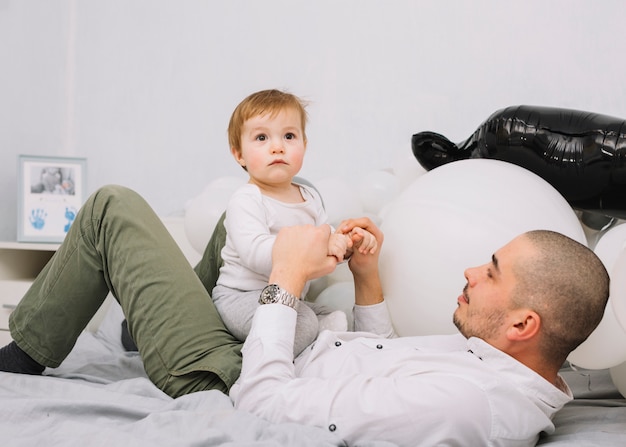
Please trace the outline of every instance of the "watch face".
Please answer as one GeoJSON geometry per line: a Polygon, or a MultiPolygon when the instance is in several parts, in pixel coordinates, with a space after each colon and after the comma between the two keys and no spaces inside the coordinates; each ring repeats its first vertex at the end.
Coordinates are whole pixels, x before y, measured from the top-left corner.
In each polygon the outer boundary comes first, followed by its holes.
{"type": "Polygon", "coordinates": [[[283,290],[276,284],[270,284],[263,289],[260,295],[259,300],[259,304],[267,304],[280,303],[295,309],[298,299],[297,297],[283,290]]]}
{"type": "Polygon", "coordinates": [[[278,286],[274,284],[270,284],[263,289],[261,296],[261,300],[265,303],[271,303],[276,302],[277,295],[279,291],[279,290],[278,286]]]}

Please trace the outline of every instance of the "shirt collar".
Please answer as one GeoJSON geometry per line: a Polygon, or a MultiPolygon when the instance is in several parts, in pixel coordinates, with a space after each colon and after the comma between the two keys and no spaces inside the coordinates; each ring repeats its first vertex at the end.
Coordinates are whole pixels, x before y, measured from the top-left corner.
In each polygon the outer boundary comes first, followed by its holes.
{"type": "Polygon", "coordinates": [[[549,408],[544,408],[545,413],[553,413],[568,402],[573,399],[572,391],[560,375],[557,375],[557,384],[552,384],[533,370],[507,354],[501,351],[479,338],[472,337],[467,340],[468,351],[476,356],[483,361],[497,365],[497,370],[505,373],[507,377],[514,381],[521,391],[539,401],[549,408]]]}

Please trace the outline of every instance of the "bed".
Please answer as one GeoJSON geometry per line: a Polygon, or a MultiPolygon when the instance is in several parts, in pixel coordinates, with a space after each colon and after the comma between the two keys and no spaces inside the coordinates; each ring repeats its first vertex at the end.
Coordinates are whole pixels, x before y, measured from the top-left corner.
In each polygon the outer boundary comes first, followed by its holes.
{"type": "MultiPolygon", "coordinates": [[[[136,353],[125,352],[120,341],[122,315],[118,305],[112,303],[100,327],[95,332],[85,331],[80,337],[74,350],[59,368],[47,371],[42,377],[0,373],[0,437],[3,446],[99,446],[174,446],[332,446],[344,445],[325,430],[292,424],[269,424],[254,416],[234,409],[228,397],[217,391],[207,391],[172,399],[156,388],[145,375],[140,358],[136,353]]],[[[626,446],[626,401],[613,385],[607,370],[577,371],[565,366],[562,373],[574,391],[576,399],[555,416],[556,432],[540,439],[539,446],[626,446]]],[[[385,443],[370,443],[371,447],[389,445],[385,443]]]]}
{"type": "MultiPolygon", "coordinates": [[[[207,391],[172,399],[156,388],[147,377],[138,354],[124,351],[121,341],[121,324],[123,317],[120,307],[112,299],[108,299],[100,317],[84,331],[70,355],[59,368],[46,370],[42,377],[0,373],[0,438],[2,446],[106,446],[300,446],[335,446],[344,444],[325,429],[292,424],[270,424],[250,414],[234,409],[228,397],[219,391],[207,391]]],[[[539,446],[613,446],[626,445],[626,402],[611,381],[608,370],[593,370],[577,371],[565,365],[563,374],[575,393],[576,399],[556,415],[556,433],[540,438],[539,446]]],[[[169,222],[168,227],[192,263],[199,257],[185,240],[181,224],[169,222]]],[[[368,446],[390,446],[382,442],[371,442],[368,446]]]]}

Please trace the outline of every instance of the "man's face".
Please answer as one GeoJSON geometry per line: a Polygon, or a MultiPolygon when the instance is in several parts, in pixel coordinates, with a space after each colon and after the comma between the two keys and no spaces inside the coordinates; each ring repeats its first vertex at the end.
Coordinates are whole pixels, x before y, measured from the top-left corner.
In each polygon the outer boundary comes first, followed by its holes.
{"type": "Polygon", "coordinates": [[[513,270],[514,263],[519,261],[531,248],[529,241],[520,236],[509,243],[493,254],[491,262],[477,267],[467,269],[464,274],[467,282],[462,294],[458,298],[458,306],[453,317],[454,324],[465,337],[478,337],[496,346],[505,334],[506,328],[509,324],[509,311],[513,309],[511,298],[515,286],[517,282],[513,270]]]}

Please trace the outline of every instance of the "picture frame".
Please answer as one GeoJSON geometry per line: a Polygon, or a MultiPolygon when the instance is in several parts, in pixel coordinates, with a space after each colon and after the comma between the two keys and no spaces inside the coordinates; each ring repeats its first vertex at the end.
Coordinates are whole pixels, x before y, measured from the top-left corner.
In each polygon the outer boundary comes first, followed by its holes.
{"type": "Polygon", "coordinates": [[[71,157],[54,157],[23,155],[18,155],[18,189],[17,242],[61,243],[68,231],[85,199],[86,183],[86,159],[71,157]]]}

